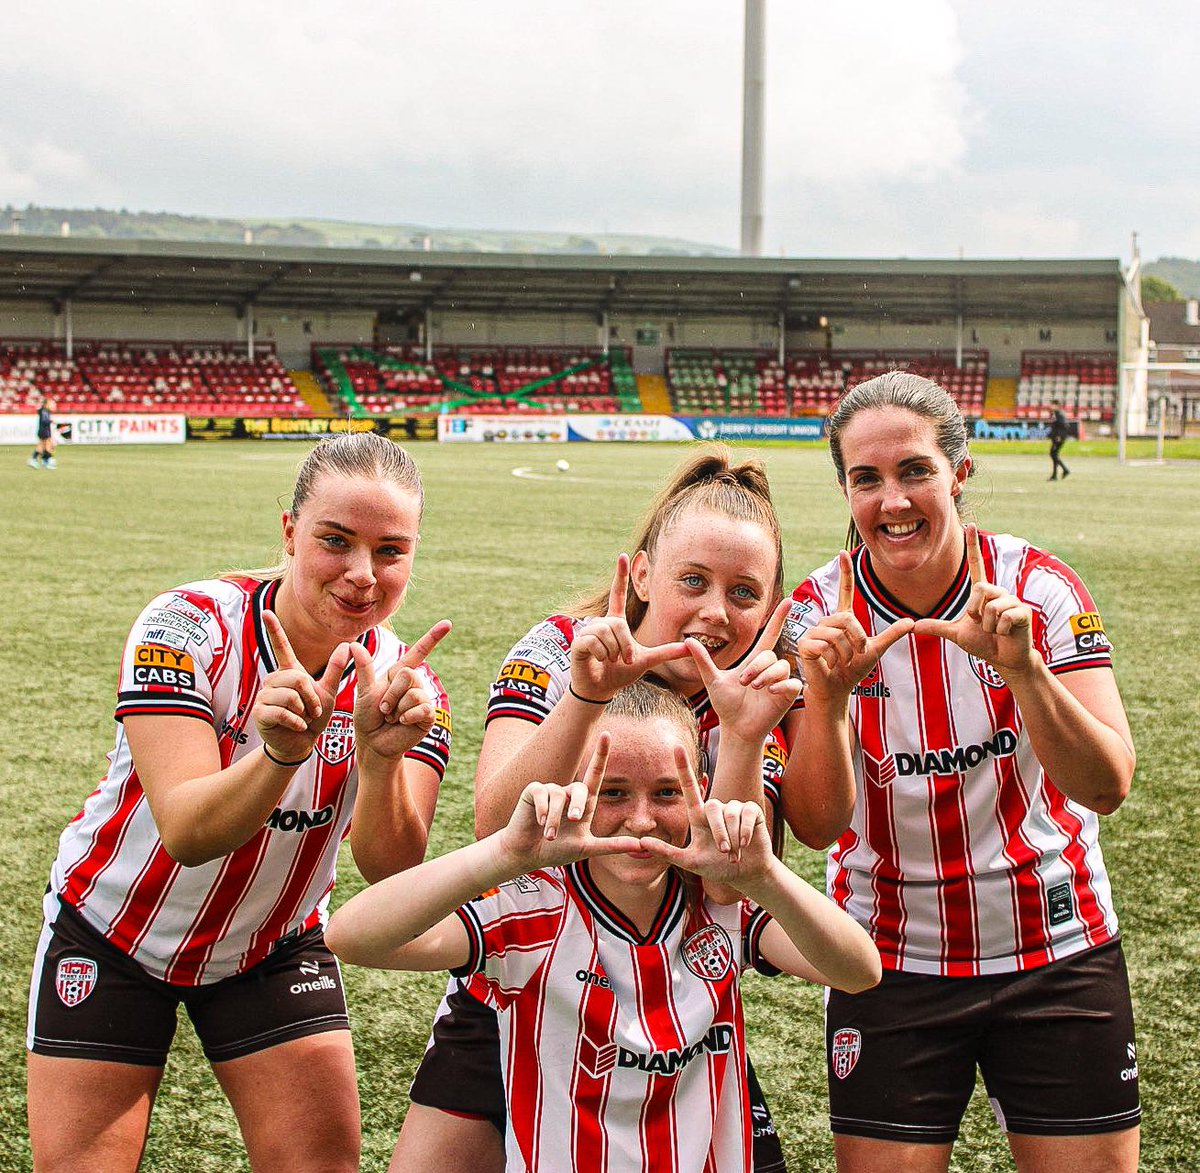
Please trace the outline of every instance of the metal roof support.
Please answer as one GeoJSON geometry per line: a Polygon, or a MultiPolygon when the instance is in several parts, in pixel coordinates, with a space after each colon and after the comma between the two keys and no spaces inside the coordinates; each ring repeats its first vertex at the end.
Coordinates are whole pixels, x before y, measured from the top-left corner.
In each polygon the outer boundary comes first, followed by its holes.
{"type": "Polygon", "coordinates": [[[741,209],[741,252],[743,256],[760,256],[762,251],[765,59],[765,0],[745,0],[741,209]]]}
{"type": "Polygon", "coordinates": [[[432,363],[432,330],[433,326],[432,317],[432,309],[430,305],[426,305],[424,312],[424,327],[425,359],[427,363],[432,363]]]}
{"type": "Polygon", "coordinates": [[[778,359],[780,366],[785,366],[786,344],[786,313],[784,309],[780,309],[778,316],[778,359]]]}

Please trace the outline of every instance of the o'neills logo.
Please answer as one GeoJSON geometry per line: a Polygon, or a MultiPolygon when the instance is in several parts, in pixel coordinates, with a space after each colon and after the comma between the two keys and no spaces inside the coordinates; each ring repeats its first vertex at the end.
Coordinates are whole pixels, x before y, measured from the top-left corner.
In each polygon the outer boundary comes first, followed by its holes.
{"type": "Polygon", "coordinates": [[[981,743],[916,753],[896,752],[881,763],[879,769],[879,782],[887,784],[898,778],[919,775],[946,775],[965,772],[978,766],[989,757],[1009,757],[1016,751],[1018,737],[1011,729],[1001,729],[990,739],[981,743]]]}

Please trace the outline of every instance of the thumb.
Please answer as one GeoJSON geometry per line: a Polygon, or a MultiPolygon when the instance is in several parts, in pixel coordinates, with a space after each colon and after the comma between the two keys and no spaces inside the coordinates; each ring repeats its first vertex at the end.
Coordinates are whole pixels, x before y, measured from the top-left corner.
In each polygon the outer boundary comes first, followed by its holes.
{"type": "MultiPolygon", "coordinates": [[[[870,650],[873,655],[880,656],[899,640],[915,630],[915,622],[911,619],[905,618],[896,621],[883,632],[870,641],[870,650]]],[[[938,622],[936,621],[921,621],[925,622],[938,622]]]]}
{"type": "Polygon", "coordinates": [[[706,648],[696,640],[691,637],[684,641],[687,652],[690,653],[697,667],[702,682],[707,685],[717,677],[718,670],[706,648]]]}
{"type": "Polygon", "coordinates": [[[363,693],[370,691],[375,685],[375,674],[372,657],[366,648],[361,644],[356,642],[349,645],[349,652],[354,661],[359,681],[363,693]]]}
{"type": "Polygon", "coordinates": [[[956,643],[957,631],[957,624],[947,621],[924,618],[916,621],[912,629],[913,633],[919,635],[930,635],[956,643]]]}
{"type": "Polygon", "coordinates": [[[340,643],[331,655],[319,682],[321,688],[331,694],[336,694],[338,690],[338,683],[350,660],[351,656],[350,644],[340,643]]]}

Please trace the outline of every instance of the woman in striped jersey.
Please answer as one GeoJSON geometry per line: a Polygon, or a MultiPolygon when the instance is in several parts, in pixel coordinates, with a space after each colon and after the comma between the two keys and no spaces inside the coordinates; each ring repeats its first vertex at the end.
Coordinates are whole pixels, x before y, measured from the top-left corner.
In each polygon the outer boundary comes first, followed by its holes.
{"type": "Polygon", "coordinates": [[[1101,617],[1080,578],[1055,556],[1011,535],[983,533],[960,519],[963,491],[972,466],[963,419],[945,390],[916,375],[892,371],[849,391],[827,423],[833,462],[852,515],[850,550],[815,572],[795,592],[788,633],[806,680],[803,709],[789,717],[793,753],[784,782],[784,811],[797,836],[813,847],[833,843],[826,872],[831,896],[872,933],[884,961],[884,982],[862,996],[831,995],[826,1008],[832,1126],[839,1171],[856,1173],[895,1168],[927,1173],[944,1172],[978,1068],[1021,1173],[1136,1169],[1140,1112],[1132,1010],[1111,891],[1098,840],[1098,816],[1115,811],[1129,791],[1135,758],[1101,617]],[[844,768],[846,720],[853,727],[851,782],[844,768]]]}
{"type": "Polygon", "coordinates": [[[855,922],[787,869],[773,854],[762,807],[757,802],[702,800],[698,724],[685,699],[669,689],[638,680],[610,698],[581,781],[562,785],[533,782],[524,788],[507,825],[493,835],[359,894],[333,915],[327,940],[341,958],[358,964],[401,969],[452,969],[499,1013],[506,1114],[506,1169],[519,1173],[751,1173],[752,1130],[739,976],[749,966],[858,991],[878,981],[881,966],[869,937],[855,922]],[[716,903],[688,875],[736,892],[736,902],[716,903]]]}
{"type": "MultiPolygon", "coordinates": [[[[789,608],[782,598],[781,536],[765,471],[756,460],[733,464],[729,450],[715,445],[684,462],[650,505],[634,540],[632,558],[620,555],[611,584],[564,612],[536,624],[509,652],[492,686],[476,780],[476,833],[483,837],[505,826],[529,781],[576,778],[608,702],[619,689],[651,672],[689,702],[697,716],[713,796],[763,803],[771,820],[786,753],[778,723],[792,702],[773,649],[789,608]]],[[[505,1114],[495,1014],[453,981],[412,1088],[409,1108],[392,1163],[396,1171],[422,1167],[435,1160],[456,1173],[482,1173],[502,1167],[505,1114]]],[[[786,1166],[780,1142],[752,1070],[756,1173],[782,1173],[786,1166]]]]}
{"type": "Polygon", "coordinates": [[[379,435],[343,435],[317,445],[300,467],[291,506],[282,516],[283,566],[185,585],[154,598],[132,628],[120,666],[116,740],[106,776],[61,837],[48,890],[30,997],[27,1105],[36,1169],[135,1170],[182,1003],[240,1124],[254,1170],[355,1170],[359,1164],[359,1114],[353,1057],[340,972],[321,935],[340,842],[348,832],[355,862],[366,879],[376,881],[421,861],[449,748],[449,703],[423,659],[450,628],[444,620],[407,648],[385,624],[403,600],[416,550],[423,497],[419,475],[408,454],[379,435]]]}

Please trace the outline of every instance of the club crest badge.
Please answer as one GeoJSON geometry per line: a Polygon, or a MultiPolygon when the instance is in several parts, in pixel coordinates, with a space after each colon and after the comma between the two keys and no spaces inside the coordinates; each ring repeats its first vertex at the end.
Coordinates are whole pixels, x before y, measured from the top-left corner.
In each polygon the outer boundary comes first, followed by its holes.
{"type": "Polygon", "coordinates": [[[98,965],[94,960],[80,957],[69,957],[60,960],[57,967],[55,984],[57,994],[65,1006],[72,1008],[83,1002],[91,993],[95,987],[98,974],[98,965]]]}
{"type": "Polygon", "coordinates": [[[841,1028],[834,1033],[831,1045],[831,1066],[838,1079],[843,1080],[849,1075],[856,1065],[861,1053],[861,1033],[855,1028],[841,1028]]]}
{"type": "Polygon", "coordinates": [[[732,945],[728,933],[721,925],[709,924],[691,934],[682,944],[682,954],[687,968],[698,977],[707,981],[718,981],[729,972],[733,961],[732,945]]]}
{"type": "Polygon", "coordinates": [[[998,689],[1006,687],[1005,681],[998,671],[987,661],[969,654],[968,658],[973,672],[980,681],[991,688],[998,689]]]}
{"type": "Polygon", "coordinates": [[[353,753],[355,745],[353,714],[342,710],[335,710],[326,728],[317,740],[315,747],[320,757],[330,765],[335,765],[343,761],[353,753]]]}

